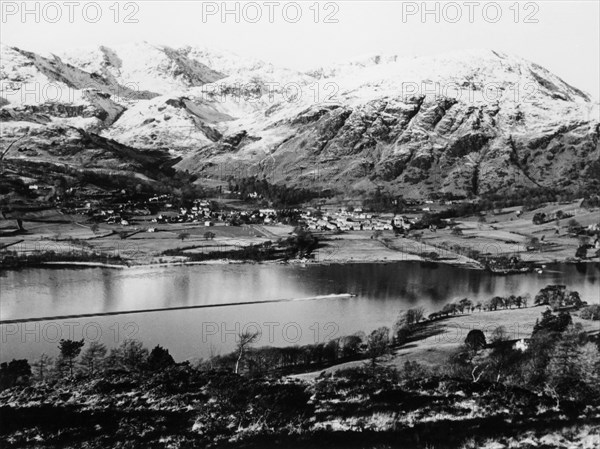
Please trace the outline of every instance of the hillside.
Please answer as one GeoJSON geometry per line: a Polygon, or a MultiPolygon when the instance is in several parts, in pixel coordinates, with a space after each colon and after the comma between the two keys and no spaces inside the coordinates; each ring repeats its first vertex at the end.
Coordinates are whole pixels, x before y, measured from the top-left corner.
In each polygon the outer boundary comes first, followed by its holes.
{"type": "Polygon", "coordinates": [[[199,175],[198,183],[208,180],[221,182],[256,175],[275,183],[330,190],[357,196],[380,188],[406,197],[421,198],[437,193],[466,197],[521,188],[550,187],[565,190],[597,189],[600,127],[597,104],[586,94],[530,61],[490,50],[467,51],[432,57],[375,56],[301,73],[251,59],[189,46],[177,49],[143,43],[68,52],[58,55],[41,55],[3,45],[0,79],[3,85],[0,115],[4,147],[24,133],[35,138],[28,148],[34,151],[47,133],[59,135],[71,126],[141,151],[156,150],[181,158],[175,169],[199,175]]]}

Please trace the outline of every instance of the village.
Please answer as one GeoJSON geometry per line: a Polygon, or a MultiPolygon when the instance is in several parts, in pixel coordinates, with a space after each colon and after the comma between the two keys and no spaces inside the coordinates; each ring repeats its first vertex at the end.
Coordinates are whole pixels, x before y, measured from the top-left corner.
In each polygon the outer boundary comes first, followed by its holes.
{"type": "MultiPolygon", "coordinates": [[[[418,212],[407,215],[367,212],[361,207],[326,205],[314,207],[288,208],[261,207],[251,200],[260,198],[256,194],[247,196],[249,201],[237,201],[201,198],[190,201],[189,207],[178,205],[178,199],[172,195],[156,195],[137,200],[115,194],[111,196],[78,192],[76,197],[65,203],[62,209],[65,213],[84,215],[92,222],[124,227],[137,226],[146,226],[146,232],[156,232],[159,225],[192,223],[203,226],[239,226],[244,224],[265,225],[291,224],[303,226],[312,231],[391,231],[395,229],[404,232],[416,226],[420,221],[418,212]]],[[[430,207],[422,207],[424,212],[430,211],[430,207]]]]}
{"type": "MultiPolygon", "coordinates": [[[[404,201],[402,207],[374,208],[360,200],[346,201],[339,198],[319,198],[288,207],[277,206],[274,201],[253,190],[242,193],[228,190],[183,196],[178,193],[148,193],[122,189],[100,191],[84,188],[59,189],[30,184],[29,189],[38,194],[38,203],[46,206],[7,214],[0,228],[0,235],[7,238],[0,249],[19,254],[38,254],[50,241],[54,242],[55,262],[60,262],[65,252],[78,252],[77,260],[88,261],[87,253],[94,254],[92,261],[103,260],[95,254],[123,257],[118,263],[134,264],[181,263],[202,253],[204,258],[232,256],[231,251],[271,244],[275,246],[302,233],[310,233],[320,242],[312,255],[303,253],[296,259],[304,263],[388,262],[414,260],[461,265],[505,274],[539,269],[544,264],[563,261],[592,261],[598,258],[600,226],[595,207],[586,206],[582,200],[543,204],[538,207],[517,206],[481,211],[472,200],[440,200],[404,201]]],[[[297,261],[284,256],[286,262],[297,261]]]]}

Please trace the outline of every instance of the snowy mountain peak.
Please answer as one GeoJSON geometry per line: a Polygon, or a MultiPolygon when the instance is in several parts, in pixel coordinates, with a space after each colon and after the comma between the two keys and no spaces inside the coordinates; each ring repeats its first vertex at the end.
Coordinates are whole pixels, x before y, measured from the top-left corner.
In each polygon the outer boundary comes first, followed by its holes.
{"type": "Polygon", "coordinates": [[[372,90],[375,85],[391,95],[395,92],[403,92],[405,88],[416,84],[420,86],[416,93],[425,94],[422,90],[431,91],[431,86],[436,85],[440,92],[445,91],[450,93],[458,89],[464,92],[471,90],[481,92],[492,89],[516,92],[513,101],[526,94],[530,99],[546,97],[581,103],[591,102],[590,96],[582,91],[568,84],[541,66],[516,56],[488,49],[473,49],[431,56],[405,57],[394,55],[375,55],[367,56],[343,63],[311,70],[306,73],[319,78],[336,79],[344,89],[356,92],[372,90]]]}
{"type": "Polygon", "coordinates": [[[370,56],[302,73],[250,58],[193,46],[176,48],[144,42],[62,52],[56,55],[43,55],[2,45],[0,80],[3,86],[0,113],[3,134],[16,137],[26,133],[59,136],[65,127],[76,127],[131,147],[174,154],[182,158],[177,167],[213,179],[222,175],[224,166],[242,167],[248,173],[271,177],[271,181],[297,185],[315,182],[313,167],[319,167],[320,182],[329,187],[369,190],[384,184],[394,191],[423,195],[433,190],[460,195],[478,194],[500,186],[538,186],[558,178],[567,184],[588,172],[584,163],[593,160],[600,132],[596,106],[587,95],[535,63],[493,50],[471,50],[424,57],[370,56]],[[49,86],[60,93],[51,97],[49,86]]]}

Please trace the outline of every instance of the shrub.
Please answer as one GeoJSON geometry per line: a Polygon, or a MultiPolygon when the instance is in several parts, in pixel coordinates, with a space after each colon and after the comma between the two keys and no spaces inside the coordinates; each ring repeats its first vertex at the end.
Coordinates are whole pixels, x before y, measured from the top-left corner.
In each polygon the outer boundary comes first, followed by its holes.
{"type": "Polygon", "coordinates": [[[452,235],[457,236],[463,235],[463,234],[462,230],[458,227],[455,226],[452,230],[451,233],[452,235]]]}
{"type": "Polygon", "coordinates": [[[484,333],[480,330],[476,329],[472,329],[474,330],[469,331],[465,340],[465,345],[467,345],[470,349],[474,350],[483,349],[486,345],[486,341],[484,333]]]}
{"type": "Polygon", "coordinates": [[[539,212],[541,213],[537,213],[533,216],[532,223],[536,225],[540,225],[546,222],[547,220],[546,215],[547,214],[539,212]]]}
{"type": "Polygon", "coordinates": [[[175,362],[168,350],[163,348],[158,344],[150,353],[148,357],[147,363],[150,370],[160,370],[166,368],[175,364],[175,362]]]}

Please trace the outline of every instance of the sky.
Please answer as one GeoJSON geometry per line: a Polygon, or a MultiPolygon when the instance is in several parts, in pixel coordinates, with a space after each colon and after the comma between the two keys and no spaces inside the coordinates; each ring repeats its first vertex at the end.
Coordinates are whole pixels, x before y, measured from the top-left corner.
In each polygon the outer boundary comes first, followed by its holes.
{"type": "Polygon", "coordinates": [[[184,2],[178,1],[94,2],[80,1],[70,7],[69,2],[36,2],[2,1],[1,43],[39,52],[62,52],[74,47],[85,47],[142,41],[173,46],[196,45],[225,50],[265,60],[278,65],[301,69],[325,65],[367,55],[396,54],[403,56],[430,55],[465,49],[488,48],[521,56],[545,67],[572,85],[600,99],[600,1],[466,1],[444,2],[376,1],[268,1],[250,2],[184,2]]]}

